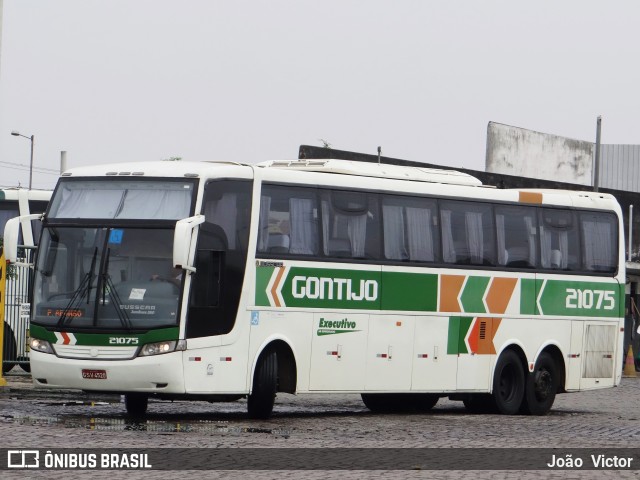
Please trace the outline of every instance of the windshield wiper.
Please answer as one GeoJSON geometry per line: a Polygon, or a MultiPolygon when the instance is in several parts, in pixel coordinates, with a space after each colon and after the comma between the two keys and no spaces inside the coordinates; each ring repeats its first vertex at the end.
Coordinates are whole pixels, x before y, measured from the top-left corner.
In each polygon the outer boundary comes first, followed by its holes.
{"type": "Polygon", "coordinates": [[[92,280],[96,262],[98,249],[95,247],[89,272],[86,273],[77,289],[73,293],[72,297],[64,309],[57,323],[57,327],[61,328],[65,325],[69,312],[77,305],[76,302],[80,303],[86,294],[88,304],[89,300],[92,280]],[[86,291],[84,290],[86,285],[86,291]]]}
{"type": "Polygon", "coordinates": [[[113,306],[123,327],[129,330],[133,330],[133,326],[127,312],[121,308],[122,303],[109,273],[109,262],[111,249],[107,247],[107,252],[102,275],[102,305],[106,305],[106,295],[107,291],[111,297],[113,306]]]}

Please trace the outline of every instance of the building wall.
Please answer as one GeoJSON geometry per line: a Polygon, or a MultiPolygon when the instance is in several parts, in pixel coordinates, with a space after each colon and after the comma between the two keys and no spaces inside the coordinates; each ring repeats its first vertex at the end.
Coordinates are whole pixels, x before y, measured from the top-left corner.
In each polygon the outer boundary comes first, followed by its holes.
{"type": "Polygon", "coordinates": [[[487,129],[486,170],[488,172],[573,183],[583,185],[592,185],[592,170],[594,151],[593,143],[534,131],[493,122],[489,122],[487,129]]]}
{"type": "Polygon", "coordinates": [[[640,145],[612,145],[601,145],[599,185],[601,187],[612,189],[636,192],[640,192],[640,145]]]}

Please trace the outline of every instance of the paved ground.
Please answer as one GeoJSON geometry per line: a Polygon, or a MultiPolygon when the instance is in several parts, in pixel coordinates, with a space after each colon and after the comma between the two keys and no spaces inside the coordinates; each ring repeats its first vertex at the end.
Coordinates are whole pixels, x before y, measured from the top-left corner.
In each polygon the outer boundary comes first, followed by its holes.
{"type": "MultiPolygon", "coordinates": [[[[472,415],[467,413],[461,403],[442,399],[430,414],[396,415],[378,415],[369,413],[357,395],[279,395],[274,416],[270,421],[251,421],[245,417],[245,401],[223,404],[211,404],[204,402],[151,402],[147,418],[141,422],[128,420],[118,397],[33,389],[25,377],[10,376],[8,387],[1,392],[0,445],[5,448],[176,448],[276,447],[289,448],[420,448],[425,447],[492,448],[640,448],[640,379],[623,379],[620,388],[560,395],[551,413],[543,417],[486,415],[472,415]]],[[[587,472],[431,471],[309,471],[251,471],[251,478],[431,478],[473,478],[477,479],[522,478],[598,478],[639,478],[638,472],[594,471],[587,472]]],[[[158,477],[162,472],[50,472],[28,472],[44,478],[134,478],[158,477]]],[[[249,472],[237,471],[212,472],[192,471],[190,475],[196,478],[247,478],[249,472]]],[[[3,472],[2,478],[25,478],[24,472],[3,472]]]]}

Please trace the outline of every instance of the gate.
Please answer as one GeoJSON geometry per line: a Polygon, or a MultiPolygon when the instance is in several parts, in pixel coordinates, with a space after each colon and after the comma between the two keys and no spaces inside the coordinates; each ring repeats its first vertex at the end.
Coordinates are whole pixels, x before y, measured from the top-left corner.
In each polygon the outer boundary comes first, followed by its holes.
{"type": "MultiPolygon", "coordinates": [[[[28,352],[29,308],[29,289],[33,271],[30,267],[19,265],[11,265],[6,271],[5,300],[4,343],[3,347],[2,372],[6,373],[11,370],[15,373],[20,373],[24,374],[30,372],[28,352]]],[[[34,249],[30,247],[20,248],[20,254],[19,262],[30,263],[34,249]]]]}

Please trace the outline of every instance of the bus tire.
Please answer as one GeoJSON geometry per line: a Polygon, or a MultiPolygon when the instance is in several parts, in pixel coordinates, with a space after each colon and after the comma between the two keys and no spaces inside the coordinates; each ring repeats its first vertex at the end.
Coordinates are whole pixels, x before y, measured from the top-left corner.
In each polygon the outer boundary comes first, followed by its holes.
{"type": "Polygon", "coordinates": [[[278,366],[276,351],[272,350],[261,355],[254,375],[252,392],[248,397],[247,407],[249,419],[268,419],[272,413],[276,395],[277,387],[277,378],[278,366]]]}
{"type": "Polygon", "coordinates": [[[478,414],[496,413],[496,405],[493,396],[489,394],[472,394],[467,397],[463,399],[463,403],[467,411],[471,413],[478,414]]]}
{"type": "Polygon", "coordinates": [[[402,394],[370,394],[362,393],[361,397],[366,407],[373,412],[380,413],[393,413],[424,412],[429,411],[435,406],[439,399],[439,395],[433,394],[410,393],[402,394]]]}
{"type": "Polygon", "coordinates": [[[148,395],[144,394],[136,393],[129,393],[125,395],[125,406],[128,414],[135,417],[142,416],[146,414],[148,406],[148,395]]]}
{"type": "Polygon", "coordinates": [[[375,413],[389,413],[395,410],[396,403],[392,394],[374,394],[362,393],[361,398],[365,406],[371,411],[375,413]]]}
{"type": "Polygon", "coordinates": [[[408,394],[412,397],[410,409],[417,412],[425,412],[429,411],[436,405],[439,400],[439,395],[433,394],[408,394]]]}
{"type": "Polygon", "coordinates": [[[517,354],[511,350],[506,350],[500,356],[495,368],[493,384],[493,397],[497,412],[506,415],[513,415],[519,412],[524,398],[525,382],[524,370],[517,354]]]}
{"type": "Polygon", "coordinates": [[[534,371],[527,375],[525,386],[525,391],[522,412],[531,415],[544,415],[548,413],[553,405],[558,388],[559,377],[558,376],[558,369],[554,360],[547,352],[542,352],[538,358],[535,365],[534,371]]]}
{"type": "Polygon", "coordinates": [[[17,349],[15,338],[13,334],[13,331],[10,326],[6,323],[4,323],[4,331],[3,335],[4,341],[3,349],[2,368],[2,373],[4,374],[10,371],[15,365],[17,349]]]}

